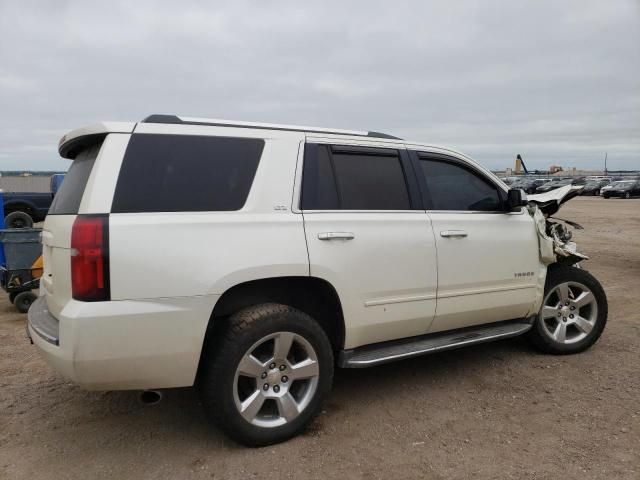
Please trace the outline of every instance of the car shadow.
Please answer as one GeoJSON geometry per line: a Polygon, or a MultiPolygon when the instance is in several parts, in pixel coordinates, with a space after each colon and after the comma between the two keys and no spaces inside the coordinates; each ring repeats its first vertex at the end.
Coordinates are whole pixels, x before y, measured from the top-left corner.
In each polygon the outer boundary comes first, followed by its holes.
{"type": "MultiPolygon", "coordinates": [[[[458,389],[465,383],[465,392],[470,388],[477,388],[484,375],[519,359],[524,359],[535,354],[526,341],[517,338],[433,354],[363,369],[336,369],[333,390],[323,409],[323,414],[309,428],[305,435],[317,435],[332,422],[332,418],[374,403],[382,403],[385,409],[392,409],[395,403],[394,394],[382,394],[379,392],[397,392],[407,385],[421,385],[426,396],[434,385],[440,391],[447,388],[458,389]]],[[[175,437],[192,445],[203,444],[233,450],[245,448],[231,441],[216,427],[211,423],[205,414],[195,388],[176,388],[162,391],[163,399],[155,405],[145,405],[140,400],[140,392],[128,391],[100,392],[82,392],[88,397],[81,401],[75,401],[77,408],[87,410],[77,415],[93,417],[91,421],[100,421],[99,416],[116,430],[141,429],[148,431],[151,438],[162,438],[164,442],[174,441],[175,437]]]]}

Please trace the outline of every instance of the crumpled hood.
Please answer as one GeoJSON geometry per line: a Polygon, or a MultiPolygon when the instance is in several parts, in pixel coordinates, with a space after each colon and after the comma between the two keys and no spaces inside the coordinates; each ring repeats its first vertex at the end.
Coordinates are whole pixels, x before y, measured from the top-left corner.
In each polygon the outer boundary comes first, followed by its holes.
{"type": "Polygon", "coordinates": [[[578,195],[583,188],[583,186],[568,185],[540,194],[527,195],[527,198],[529,202],[535,203],[539,210],[547,216],[552,216],[557,212],[562,204],[578,195]]]}

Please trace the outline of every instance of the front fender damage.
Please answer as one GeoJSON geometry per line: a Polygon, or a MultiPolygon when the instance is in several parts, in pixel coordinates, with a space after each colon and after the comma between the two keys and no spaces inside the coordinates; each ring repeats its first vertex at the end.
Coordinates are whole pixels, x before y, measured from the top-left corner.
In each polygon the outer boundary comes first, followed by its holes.
{"type": "Polygon", "coordinates": [[[577,251],[577,246],[572,240],[572,232],[571,228],[582,229],[580,225],[573,222],[552,217],[566,201],[575,197],[582,188],[569,185],[544,194],[528,196],[527,210],[534,220],[538,234],[539,250],[539,260],[540,266],[537,284],[537,292],[534,312],[538,311],[542,303],[547,270],[548,265],[555,263],[560,263],[572,265],[589,258],[587,256],[577,251]]]}

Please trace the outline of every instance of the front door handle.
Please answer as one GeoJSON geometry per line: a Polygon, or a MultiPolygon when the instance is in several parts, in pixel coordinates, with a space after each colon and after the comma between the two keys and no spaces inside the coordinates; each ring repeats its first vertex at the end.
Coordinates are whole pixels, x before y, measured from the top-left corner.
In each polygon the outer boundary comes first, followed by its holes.
{"type": "Polygon", "coordinates": [[[467,232],[462,230],[446,230],[440,232],[441,237],[456,237],[460,238],[467,237],[467,232]]]}
{"type": "Polygon", "coordinates": [[[324,232],[318,234],[318,239],[323,240],[350,240],[354,239],[355,235],[350,232],[324,232]]]}

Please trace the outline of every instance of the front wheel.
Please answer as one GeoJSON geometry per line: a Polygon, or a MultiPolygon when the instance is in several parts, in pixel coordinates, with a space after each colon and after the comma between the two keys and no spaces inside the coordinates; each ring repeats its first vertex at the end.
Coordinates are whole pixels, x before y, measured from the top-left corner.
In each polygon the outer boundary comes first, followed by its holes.
{"type": "Polygon", "coordinates": [[[608,307],[606,295],[600,283],[587,271],[575,267],[559,266],[550,269],[546,279],[544,300],[538,317],[528,335],[535,346],[544,352],[554,354],[570,354],[584,351],[596,342],[604,330],[608,314],[608,307]]]}
{"type": "Polygon", "coordinates": [[[244,309],[231,316],[221,338],[212,340],[205,352],[198,381],[198,385],[205,410],[229,437],[247,446],[262,446],[284,441],[300,433],[315,417],[331,388],[333,376],[333,354],[331,345],[324,331],[318,323],[306,314],[289,306],[277,304],[263,304],[244,309]]]}
{"type": "Polygon", "coordinates": [[[631,197],[631,196],[630,192],[626,192],[624,196],[625,199],[630,199],[631,197]]]}

